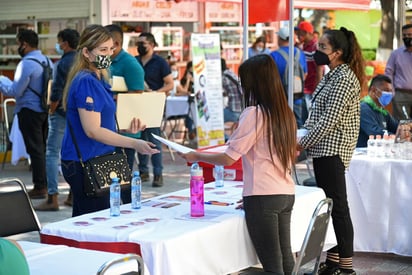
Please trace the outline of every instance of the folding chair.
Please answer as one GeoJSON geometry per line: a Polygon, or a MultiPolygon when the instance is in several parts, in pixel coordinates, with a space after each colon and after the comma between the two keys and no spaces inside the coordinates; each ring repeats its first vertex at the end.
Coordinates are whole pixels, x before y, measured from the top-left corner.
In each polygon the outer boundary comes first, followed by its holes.
{"type": "Polygon", "coordinates": [[[316,258],[312,274],[317,274],[320,262],[320,259],[324,244],[333,206],[333,202],[331,198],[326,198],[319,202],[319,203],[314,211],[307,230],[301,249],[296,260],[292,274],[297,274],[303,265],[305,265],[316,258]]]}
{"type": "MultiPolygon", "coordinates": [[[[304,239],[302,245],[300,252],[298,254],[292,273],[294,275],[300,274],[300,269],[305,265],[314,260],[315,260],[313,270],[310,274],[317,274],[320,262],[321,255],[324,245],[326,235],[331,215],[333,204],[332,200],[329,198],[325,198],[319,202],[317,206],[314,211],[311,219],[304,239]]],[[[241,275],[270,274],[258,268],[252,268],[244,272],[240,273],[241,275]]]]}
{"type": "Polygon", "coordinates": [[[0,180],[0,237],[2,237],[35,231],[40,231],[41,225],[32,205],[25,186],[23,182],[17,178],[4,178],[0,180]],[[10,185],[16,186],[19,188],[11,188],[13,190],[10,190],[10,185]]]}
{"type": "MultiPolygon", "coordinates": [[[[137,270],[131,270],[125,273],[121,273],[121,275],[143,275],[144,273],[144,264],[143,260],[139,255],[133,254],[127,254],[125,255],[108,261],[103,264],[99,269],[97,273],[97,275],[103,275],[110,271],[110,269],[114,266],[119,265],[126,262],[135,260],[137,263],[137,268],[136,268],[131,267],[134,269],[138,269],[137,270]]],[[[120,273],[115,273],[118,274],[120,273]]]]}

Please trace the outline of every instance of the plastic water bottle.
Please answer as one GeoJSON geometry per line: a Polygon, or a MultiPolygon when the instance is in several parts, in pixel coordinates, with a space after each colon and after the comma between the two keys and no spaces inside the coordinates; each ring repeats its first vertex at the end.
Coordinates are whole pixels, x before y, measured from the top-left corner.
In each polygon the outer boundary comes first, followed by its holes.
{"type": "Polygon", "coordinates": [[[134,209],[140,209],[141,207],[141,194],[142,184],[139,171],[134,171],[133,176],[131,182],[131,207],[134,209]]]}
{"type": "Polygon", "coordinates": [[[382,136],[380,135],[376,135],[375,144],[376,142],[376,147],[375,156],[379,158],[383,157],[384,155],[383,149],[383,145],[382,136]]]}
{"type": "Polygon", "coordinates": [[[193,217],[200,217],[204,216],[204,184],[203,171],[201,167],[200,167],[198,163],[193,163],[191,167],[190,190],[190,199],[191,203],[190,214],[193,217]]]}
{"type": "Polygon", "coordinates": [[[120,211],[121,191],[119,180],[118,178],[113,178],[110,187],[110,215],[113,216],[118,216],[120,215],[120,211]]]}
{"type": "Polygon", "coordinates": [[[224,185],[224,166],[216,165],[215,165],[214,169],[215,187],[218,188],[223,187],[224,185]]]}
{"type": "Polygon", "coordinates": [[[368,140],[367,143],[367,155],[370,157],[375,157],[376,153],[376,143],[374,135],[370,135],[368,140]]]}

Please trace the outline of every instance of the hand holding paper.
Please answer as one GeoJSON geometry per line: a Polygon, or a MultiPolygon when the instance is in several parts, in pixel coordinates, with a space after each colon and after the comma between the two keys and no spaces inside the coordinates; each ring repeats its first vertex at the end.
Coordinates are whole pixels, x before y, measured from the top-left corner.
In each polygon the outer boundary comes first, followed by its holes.
{"type": "Polygon", "coordinates": [[[164,144],[177,151],[178,152],[185,154],[186,153],[193,152],[194,150],[190,148],[176,143],[163,138],[152,133],[153,137],[157,139],[164,144]]]}

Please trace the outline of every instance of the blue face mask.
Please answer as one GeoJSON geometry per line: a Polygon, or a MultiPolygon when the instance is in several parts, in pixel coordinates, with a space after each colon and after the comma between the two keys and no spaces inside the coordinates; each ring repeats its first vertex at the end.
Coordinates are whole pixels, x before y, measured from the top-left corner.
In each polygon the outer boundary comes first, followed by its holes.
{"type": "Polygon", "coordinates": [[[380,97],[378,97],[378,100],[382,107],[385,107],[390,104],[391,101],[393,97],[393,93],[391,92],[386,91],[382,91],[382,93],[380,97]]]}
{"type": "Polygon", "coordinates": [[[64,51],[60,48],[60,44],[58,42],[57,44],[56,42],[55,49],[57,53],[57,54],[62,55],[64,54],[64,51]]]}

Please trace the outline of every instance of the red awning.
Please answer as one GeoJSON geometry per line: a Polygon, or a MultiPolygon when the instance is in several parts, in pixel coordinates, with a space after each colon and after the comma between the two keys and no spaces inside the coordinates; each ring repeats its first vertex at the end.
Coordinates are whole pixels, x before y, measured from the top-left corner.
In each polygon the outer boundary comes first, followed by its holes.
{"type": "Polygon", "coordinates": [[[325,0],[294,0],[294,7],[297,8],[324,9],[322,10],[370,10],[370,4],[371,0],[341,0],[337,1],[325,0]]]}

